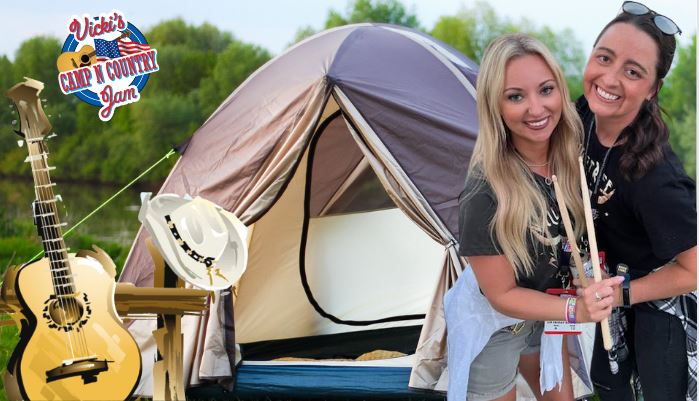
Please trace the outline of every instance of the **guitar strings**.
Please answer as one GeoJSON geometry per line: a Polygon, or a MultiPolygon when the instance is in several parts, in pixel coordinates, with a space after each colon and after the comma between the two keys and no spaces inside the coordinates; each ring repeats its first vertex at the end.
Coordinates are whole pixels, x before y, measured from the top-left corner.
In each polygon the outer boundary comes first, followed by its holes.
{"type": "MultiPolygon", "coordinates": [[[[49,195],[53,195],[51,188],[51,183],[48,171],[49,167],[47,157],[49,153],[37,142],[38,154],[32,154],[32,144],[28,143],[32,172],[35,181],[38,185],[36,188],[38,201],[39,217],[45,242],[48,238],[58,239],[59,241],[49,241],[45,243],[49,252],[60,256],[57,267],[49,256],[49,265],[58,271],[61,275],[52,275],[52,280],[65,325],[68,323],[67,312],[78,318],[78,326],[81,317],[78,302],[70,302],[66,296],[75,297],[74,290],[68,294],[67,287],[72,287],[71,291],[75,289],[74,284],[70,285],[70,279],[73,278],[69,263],[67,250],[61,233],[56,205],[56,197],[54,196],[49,199],[49,195]],[[35,157],[39,156],[46,171],[43,176],[47,182],[42,181],[42,176],[36,172],[35,157]],[[66,275],[64,271],[71,273],[66,275]]],[[[74,334],[72,329],[67,331],[68,343],[72,357],[75,358],[75,350],[87,357],[87,343],[83,333],[76,328],[74,334]]]]}
{"type": "MultiPolygon", "coordinates": [[[[37,172],[34,177],[34,181],[40,186],[36,188],[38,207],[40,214],[41,226],[43,234],[43,240],[47,249],[52,253],[49,256],[49,265],[52,271],[60,266],[56,266],[51,256],[57,254],[61,248],[60,243],[56,244],[55,242],[49,240],[49,238],[56,238],[49,225],[57,221],[50,219],[51,208],[48,203],[44,203],[43,199],[48,199],[47,190],[42,185],[48,185],[42,181],[37,169],[37,172]]],[[[54,285],[54,290],[57,294],[57,300],[60,306],[64,321],[67,321],[66,310],[64,298],[61,293],[62,283],[58,282],[60,276],[52,274],[52,281],[54,285]]],[[[35,144],[27,142],[30,150],[30,154],[33,171],[37,168],[34,164],[35,162],[35,156],[40,156],[43,162],[39,164],[39,168],[44,168],[48,169],[48,164],[42,152],[37,155],[32,154],[31,150],[35,144]]],[[[72,356],[75,357],[75,350],[73,344],[73,340],[71,335],[68,333],[69,346],[72,356]]],[[[50,317],[52,311],[48,310],[50,317]]],[[[62,253],[59,257],[63,258],[62,253]]]]}
{"type": "MultiPolygon", "coordinates": [[[[35,185],[42,185],[40,176],[37,170],[42,167],[40,162],[36,167],[33,151],[35,144],[33,141],[27,141],[30,159],[29,160],[32,167],[32,174],[34,179],[37,202],[37,209],[39,213],[39,218],[41,226],[41,230],[43,234],[42,241],[49,254],[48,256],[49,266],[51,271],[55,268],[52,256],[57,251],[54,247],[51,241],[47,241],[50,238],[48,230],[48,211],[42,200],[45,196],[43,187],[35,185]]],[[[63,299],[60,294],[56,294],[60,305],[64,320],[67,320],[63,299]]],[[[55,292],[58,292],[60,287],[56,275],[51,274],[52,283],[55,292]]],[[[72,338],[68,334],[68,340],[69,350],[73,359],[75,355],[72,338]]],[[[51,317],[50,308],[47,312],[51,317]]],[[[48,168],[47,162],[45,167],[48,168]]]]}
{"type": "MultiPolygon", "coordinates": [[[[79,323],[81,319],[80,306],[78,300],[71,302],[77,296],[73,273],[70,265],[68,252],[61,230],[60,221],[56,204],[56,198],[53,192],[51,184],[50,175],[47,170],[44,176],[47,182],[40,188],[52,196],[49,205],[52,210],[53,220],[53,237],[62,240],[54,245],[61,253],[64,264],[64,270],[61,274],[61,278],[63,282],[61,286],[61,295],[62,306],[68,310],[73,316],[78,318],[78,323],[74,330],[69,330],[69,335],[76,339],[77,347],[83,356],[88,356],[88,352],[87,342],[84,333],[79,330],[79,323]]],[[[41,155],[44,166],[48,169],[48,153],[42,141],[43,151],[41,155]]],[[[43,198],[50,198],[46,194],[43,198]]]]}
{"type": "MultiPolygon", "coordinates": [[[[43,177],[47,180],[43,185],[40,190],[47,193],[43,195],[45,199],[51,199],[47,206],[51,209],[52,217],[52,224],[49,230],[53,230],[52,237],[60,239],[62,241],[52,243],[53,247],[61,254],[61,260],[64,266],[60,272],[60,276],[61,282],[59,287],[61,304],[62,308],[74,317],[80,315],[79,306],[77,302],[71,302],[71,298],[75,296],[75,286],[70,281],[73,277],[69,262],[69,258],[66,246],[60,228],[55,196],[50,197],[47,195],[54,195],[50,185],[50,176],[47,170],[43,177]]],[[[76,349],[85,356],[87,352],[86,340],[82,332],[74,332],[70,329],[68,332],[69,339],[73,338],[76,344],[76,349]]],[[[47,158],[48,154],[45,147],[41,155],[44,166],[48,169],[49,167],[47,158]]],[[[67,324],[69,320],[65,318],[65,311],[64,313],[64,319],[67,324]]]]}

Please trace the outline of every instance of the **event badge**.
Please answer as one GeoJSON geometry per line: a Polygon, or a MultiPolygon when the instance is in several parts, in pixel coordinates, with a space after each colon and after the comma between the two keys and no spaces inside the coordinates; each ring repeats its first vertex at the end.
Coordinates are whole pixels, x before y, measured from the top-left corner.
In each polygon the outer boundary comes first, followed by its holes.
{"type": "MultiPolygon", "coordinates": [[[[561,335],[574,335],[581,334],[582,330],[580,323],[569,323],[564,320],[560,321],[546,321],[544,327],[544,334],[561,335]]],[[[546,293],[559,296],[563,298],[566,298],[577,295],[575,289],[552,288],[546,290],[546,293]]]]}

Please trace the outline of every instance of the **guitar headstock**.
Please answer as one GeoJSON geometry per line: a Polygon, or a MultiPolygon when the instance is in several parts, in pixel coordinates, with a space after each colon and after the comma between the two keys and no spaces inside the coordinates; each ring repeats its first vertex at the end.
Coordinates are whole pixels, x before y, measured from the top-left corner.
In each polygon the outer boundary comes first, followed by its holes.
{"type": "Polygon", "coordinates": [[[45,86],[42,82],[29,78],[25,77],[25,81],[15,85],[6,92],[6,96],[12,99],[16,107],[19,114],[20,128],[17,133],[28,141],[40,141],[51,129],[51,125],[43,109],[39,95],[45,86]]]}

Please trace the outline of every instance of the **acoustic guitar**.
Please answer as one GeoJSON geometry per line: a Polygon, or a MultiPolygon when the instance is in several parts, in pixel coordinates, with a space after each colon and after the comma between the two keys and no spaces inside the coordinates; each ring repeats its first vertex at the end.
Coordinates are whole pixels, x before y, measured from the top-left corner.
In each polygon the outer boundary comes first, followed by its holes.
{"type": "Polygon", "coordinates": [[[141,374],[141,359],[138,345],[121,323],[114,304],[115,281],[113,272],[109,273],[99,262],[100,258],[69,254],[64,242],[56,205],[57,200],[49,174],[52,169],[47,163],[48,151],[44,140],[51,127],[42,108],[39,96],[44,84],[26,77],[24,82],[15,85],[5,94],[15,102],[22,125],[17,133],[24,137],[29,155],[26,160],[30,163],[34,181],[36,199],[33,204],[33,214],[43,245],[45,258],[21,266],[17,272],[14,289],[20,305],[20,339],[10,359],[5,388],[17,388],[23,400],[124,400],[129,398],[135,389],[141,374]]]}
{"type": "MultiPolygon", "coordinates": [[[[83,45],[78,51],[72,52],[64,52],[60,54],[57,60],[57,68],[59,72],[63,72],[92,65],[96,63],[96,52],[93,46],[87,45],[83,45]]],[[[130,35],[130,31],[124,31],[116,40],[122,39],[130,35]]]]}

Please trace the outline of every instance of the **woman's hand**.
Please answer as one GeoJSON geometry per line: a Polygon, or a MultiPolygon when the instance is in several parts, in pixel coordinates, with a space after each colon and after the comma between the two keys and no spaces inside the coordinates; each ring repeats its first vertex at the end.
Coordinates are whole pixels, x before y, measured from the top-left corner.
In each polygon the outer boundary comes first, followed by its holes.
{"type": "MultiPolygon", "coordinates": [[[[612,297],[613,301],[612,307],[619,307],[623,306],[622,285],[618,285],[613,287],[613,293],[612,297]]],[[[576,287],[576,291],[578,296],[582,296],[582,285],[579,279],[575,278],[573,281],[573,285],[576,287]]],[[[606,279],[610,277],[606,272],[602,271],[602,278],[606,279]]],[[[588,277],[588,280],[593,280],[593,277],[588,277]]]]}
{"type": "Polygon", "coordinates": [[[618,293],[618,289],[624,279],[622,275],[609,278],[605,279],[597,283],[593,282],[585,288],[578,288],[577,293],[579,297],[577,302],[576,319],[577,322],[598,322],[610,316],[612,308],[615,303],[614,295],[618,293]]]}

